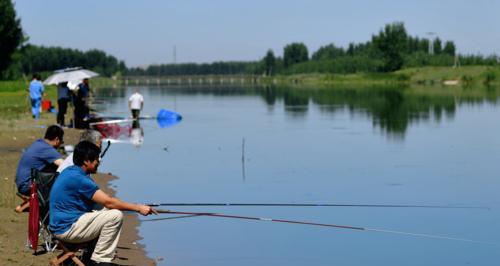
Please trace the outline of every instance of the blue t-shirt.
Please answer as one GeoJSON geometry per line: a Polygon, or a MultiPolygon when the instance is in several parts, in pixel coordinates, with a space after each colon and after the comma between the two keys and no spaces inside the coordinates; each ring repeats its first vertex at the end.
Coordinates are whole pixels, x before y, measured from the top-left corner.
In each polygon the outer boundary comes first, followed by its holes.
{"type": "Polygon", "coordinates": [[[19,162],[16,173],[16,184],[20,193],[26,194],[29,193],[30,186],[31,182],[31,169],[34,168],[40,170],[51,164],[56,160],[61,158],[61,154],[58,153],[56,149],[49,144],[43,139],[38,139],[24,152],[19,162]]]}
{"type": "Polygon", "coordinates": [[[88,97],[89,93],[89,88],[86,84],[82,83],[80,83],[78,87],[79,87],[78,95],[83,98],[84,98],[88,97]]]}
{"type": "Polygon", "coordinates": [[[58,100],[61,99],[65,98],[69,98],[69,88],[66,86],[58,86],[58,100]]]}
{"type": "Polygon", "coordinates": [[[91,199],[95,193],[99,188],[89,175],[88,175],[78,166],[74,165],[65,169],[57,178],[50,192],[50,221],[49,228],[54,234],[59,235],[64,233],[71,228],[72,224],[76,222],[80,216],[93,210],[94,203],[91,199]]]}
{"type": "Polygon", "coordinates": [[[32,99],[36,99],[41,98],[44,91],[44,88],[43,83],[37,80],[32,80],[29,87],[30,96],[32,99]]]}

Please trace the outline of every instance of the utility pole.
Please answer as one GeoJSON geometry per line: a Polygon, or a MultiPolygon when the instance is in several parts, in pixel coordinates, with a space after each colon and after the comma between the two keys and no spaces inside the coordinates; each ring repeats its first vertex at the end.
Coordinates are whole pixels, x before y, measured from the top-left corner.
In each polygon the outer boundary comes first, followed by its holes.
{"type": "Polygon", "coordinates": [[[457,68],[461,66],[459,58],[459,55],[457,51],[455,52],[455,56],[453,68],[457,68]]]}
{"type": "Polygon", "coordinates": [[[428,52],[429,55],[433,55],[434,53],[434,41],[432,37],[435,35],[435,32],[428,32],[426,33],[429,37],[429,41],[428,52]]]}
{"type": "Polygon", "coordinates": [[[174,44],[173,49],[173,63],[176,64],[176,55],[177,57],[176,52],[176,47],[174,44]]]}

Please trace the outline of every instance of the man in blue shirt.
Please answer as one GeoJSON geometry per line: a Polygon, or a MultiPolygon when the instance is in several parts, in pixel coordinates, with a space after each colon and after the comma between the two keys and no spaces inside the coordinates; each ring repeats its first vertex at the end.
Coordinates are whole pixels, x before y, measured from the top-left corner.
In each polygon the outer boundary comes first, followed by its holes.
{"type": "Polygon", "coordinates": [[[44,139],[37,139],[22,155],[17,167],[16,176],[16,184],[19,192],[24,195],[29,195],[31,183],[31,169],[34,168],[43,172],[54,172],[63,161],[61,154],[58,153],[56,149],[63,143],[63,137],[64,133],[63,129],[56,125],[53,125],[46,129],[44,139]]]}
{"type": "Polygon", "coordinates": [[[33,118],[37,119],[40,118],[40,112],[41,102],[44,91],[44,87],[41,81],[40,80],[40,76],[36,74],[34,74],[31,82],[29,88],[29,92],[31,100],[32,112],[33,118]]]}
{"type": "Polygon", "coordinates": [[[74,165],[67,168],[58,176],[51,190],[50,197],[50,221],[49,228],[58,239],[70,243],[80,243],[87,242],[97,239],[91,258],[95,265],[110,265],[115,253],[121,230],[123,215],[120,210],[136,211],[143,215],[156,213],[150,206],[128,203],[109,196],[99,188],[90,175],[98,171],[100,150],[94,143],[83,141],[76,145],[73,155],[74,165]],[[93,210],[95,203],[103,205],[104,209],[97,211],[93,210]]]}

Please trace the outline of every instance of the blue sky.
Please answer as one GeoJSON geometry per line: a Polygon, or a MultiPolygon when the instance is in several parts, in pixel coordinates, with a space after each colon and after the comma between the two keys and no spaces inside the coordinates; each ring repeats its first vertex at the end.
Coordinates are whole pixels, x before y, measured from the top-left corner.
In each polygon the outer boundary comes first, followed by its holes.
{"type": "Polygon", "coordinates": [[[31,43],[48,46],[59,46],[84,50],[95,48],[103,50],[125,61],[128,66],[173,62],[173,46],[177,52],[177,62],[204,62],[242,60],[256,60],[262,58],[269,48],[281,56],[285,45],[292,42],[304,42],[311,53],[321,46],[333,43],[345,47],[350,42],[366,42],[386,24],[396,21],[404,22],[408,33],[414,36],[425,37],[427,32],[435,32],[443,40],[454,40],[460,53],[491,55],[500,53],[500,1],[488,0],[443,0],[439,1],[431,0],[410,1],[400,0],[365,0],[339,1],[329,0],[175,0],[88,0],[82,1],[60,0],[14,0],[16,11],[21,20],[22,26],[31,43]]]}

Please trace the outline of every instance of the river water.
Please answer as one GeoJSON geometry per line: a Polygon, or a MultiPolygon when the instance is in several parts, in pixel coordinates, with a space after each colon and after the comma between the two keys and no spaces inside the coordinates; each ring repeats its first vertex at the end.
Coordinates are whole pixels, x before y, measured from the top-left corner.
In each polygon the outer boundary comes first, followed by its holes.
{"type": "MultiPolygon", "coordinates": [[[[213,212],[234,215],[294,220],[434,235],[488,242],[500,243],[500,165],[500,107],[497,90],[481,89],[482,93],[432,93],[384,88],[320,90],[312,89],[213,87],[129,87],[121,89],[99,89],[96,108],[103,114],[113,116],[127,116],[127,99],[137,88],[146,99],[143,114],[154,115],[163,108],[180,113],[184,118],[179,124],[161,129],[155,120],[141,120],[139,131],[125,127],[119,137],[123,142],[112,145],[100,168],[100,172],[109,172],[121,177],[112,184],[118,189],[118,197],[128,201],[168,203],[172,202],[265,203],[399,204],[490,207],[482,209],[385,208],[347,207],[164,207],[169,210],[192,212],[213,212]]],[[[390,265],[498,265],[500,258],[499,245],[433,238],[384,232],[364,231],[272,222],[198,216],[185,218],[162,214],[156,217],[140,217],[144,220],[152,218],[176,218],[158,221],[143,221],[139,229],[149,255],[159,260],[159,265],[390,265]]]]}

